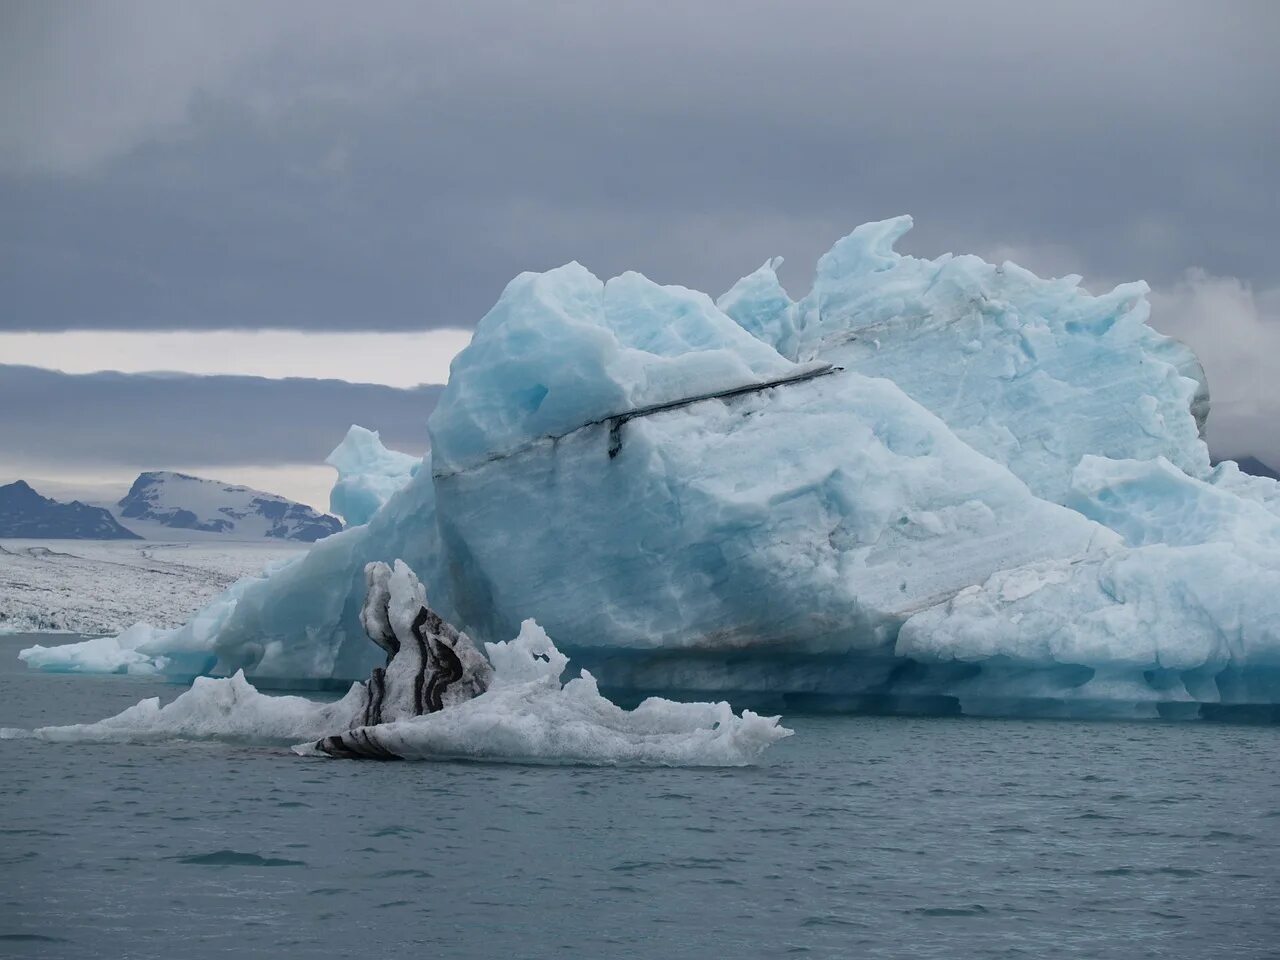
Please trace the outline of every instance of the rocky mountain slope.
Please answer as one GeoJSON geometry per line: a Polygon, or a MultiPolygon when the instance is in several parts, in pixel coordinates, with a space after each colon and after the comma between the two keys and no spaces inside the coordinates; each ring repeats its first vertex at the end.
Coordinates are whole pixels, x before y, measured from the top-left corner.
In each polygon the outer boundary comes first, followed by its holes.
{"type": "Polygon", "coordinates": [[[121,518],[156,523],[168,528],[227,534],[239,539],[266,538],[312,542],[342,530],[341,520],[284,497],[243,486],[167,471],[154,471],[141,473],[118,506],[121,518]]]}
{"type": "Polygon", "coordinates": [[[9,538],[131,540],[141,539],[138,535],[122,526],[108,510],[76,501],[64,503],[42,496],[23,480],[0,486],[0,537],[9,538]]]}

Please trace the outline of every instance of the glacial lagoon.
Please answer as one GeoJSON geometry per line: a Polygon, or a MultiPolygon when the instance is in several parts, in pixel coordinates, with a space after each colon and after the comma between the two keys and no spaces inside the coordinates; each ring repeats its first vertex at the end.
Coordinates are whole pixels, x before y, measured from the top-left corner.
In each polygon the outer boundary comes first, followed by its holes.
{"type": "MultiPolygon", "coordinates": [[[[787,716],[796,735],[774,746],[759,766],[730,769],[632,768],[473,763],[369,763],[299,758],[286,749],[217,743],[67,744],[2,739],[5,885],[0,898],[0,953],[15,957],[209,958],[266,954],[304,958],[414,951],[454,958],[590,956],[655,958],[758,957],[1274,957],[1280,929],[1280,726],[1211,723],[787,716]]],[[[173,699],[186,687],[135,678],[38,673],[15,658],[33,637],[0,637],[0,727],[28,727],[98,720],[149,696],[173,699]]]]}

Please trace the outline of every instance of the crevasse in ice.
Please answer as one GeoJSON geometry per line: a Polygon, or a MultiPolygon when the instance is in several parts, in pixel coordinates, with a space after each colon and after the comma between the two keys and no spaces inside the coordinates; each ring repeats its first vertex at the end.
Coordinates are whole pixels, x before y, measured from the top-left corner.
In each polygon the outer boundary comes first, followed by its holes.
{"type": "MultiPolygon", "coordinates": [[[[115,639],[23,654],[46,670],[91,667],[248,674],[279,680],[361,677],[371,665],[358,620],[364,563],[402,557],[418,570],[440,610],[478,640],[498,642],[532,616],[607,688],[718,694],[746,701],[843,708],[1053,713],[1206,714],[1208,707],[1273,705],[1280,652],[1271,597],[1280,596],[1277,484],[1211,465],[1201,435],[1209,397],[1201,368],[1189,350],[1148,327],[1144,284],[1128,284],[1095,298],[1073,277],[1054,281],[968,256],[917,259],[894,251],[909,218],[862,226],[822,257],[811,293],[793,302],[769,261],[717,300],[629,273],[604,283],[578,264],[515,278],[476,329],[429,422],[433,453],[365,524],[330,538],[273,576],[239,585],[178,632],[139,629],[115,639]]],[[[344,477],[360,476],[376,457],[360,454],[344,477]]]]}

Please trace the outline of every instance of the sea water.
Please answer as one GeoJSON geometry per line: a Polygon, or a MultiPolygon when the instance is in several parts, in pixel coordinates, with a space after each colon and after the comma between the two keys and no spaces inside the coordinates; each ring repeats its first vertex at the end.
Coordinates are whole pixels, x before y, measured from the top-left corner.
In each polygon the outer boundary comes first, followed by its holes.
{"type": "MultiPolygon", "coordinates": [[[[1280,954],[1280,727],[1203,724],[797,716],[786,719],[797,735],[773,748],[763,766],[741,769],[636,769],[449,763],[382,763],[301,759],[282,749],[200,743],[86,745],[0,740],[0,956],[78,958],[439,956],[452,958],[1013,957],[1273,957],[1280,954]]],[[[28,672],[15,658],[31,637],[0,637],[0,726],[23,727],[97,720],[150,695],[172,699],[182,688],[122,677],[79,677],[28,672]]]]}

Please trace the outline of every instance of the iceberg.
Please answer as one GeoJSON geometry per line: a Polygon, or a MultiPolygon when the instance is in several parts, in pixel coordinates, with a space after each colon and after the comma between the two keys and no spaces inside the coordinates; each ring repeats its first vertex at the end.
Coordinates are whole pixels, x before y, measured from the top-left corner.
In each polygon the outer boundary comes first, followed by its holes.
{"type": "Polygon", "coordinates": [[[229,678],[197,677],[190,688],[164,707],[153,697],[97,723],[0,732],[6,740],[27,737],[54,742],[143,742],[178,739],[292,744],[297,755],[379,759],[477,759],[489,761],[684,766],[742,766],[756,762],[767,747],[792,734],[773,717],[762,717],[746,710],[738,717],[727,703],[679,703],[651,698],[629,712],[604,699],[588,672],[563,684],[559,680],[569,661],[535,622],[527,619],[514,641],[487,644],[488,659],[470,641],[426,605],[424,586],[401,560],[393,566],[372,562],[366,569],[367,595],[360,615],[370,640],[387,655],[385,667],[376,668],[367,682],[353,684],[343,699],[325,704],[297,696],[264,696],[238,671],[229,678]]]}
{"type": "Polygon", "coordinates": [[[632,710],[624,710],[601,695],[596,681],[588,671],[562,685],[559,677],[568,662],[535,622],[527,619],[515,641],[485,645],[494,667],[493,684],[485,693],[459,706],[345,734],[342,746],[335,749],[332,738],[293,747],[302,756],[392,756],[404,759],[459,759],[603,765],[696,766],[744,766],[756,763],[769,746],[793,734],[773,717],[760,716],[747,709],[737,716],[727,702],[705,703],[648,698],[632,710]],[[375,743],[372,754],[362,743],[375,743]]]}
{"type": "MultiPolygon", "coordinates": [[[[386,457],[375,436],[355,428],[335,454],[342,493],[368,521],[327,539],[271,576],[239,583],[177,631],[140,627],[106,640],[22,653],[40,669],[151,669],[175,676],[244,674],[275,685],[336,683],[365,676],[378,664],[361,619],[367,564],[402,559],[421,574],[440,616],[483,645],[505,642],[533,618],[604,691],[717,699],[772,708],[1204,716],[1231,707],[1268,707],[1279,700],[1273,678],[1280,651],[1270,596],[1280,596],[1280,484],[1211,464],[1202,437],[1209,396],[1201,367],[1187,348],[1151,330],[1143,283],[1092,297],[1074,276],[1054,281],[968,256],[916,259],[893,250],[910,218],[860,226],[820,260],[812,290],[798,301],[786,295],[771,259],[718,299],[629,273],[603,282],[577,263],[513,279],[458,357],[428,427],[432,450],[420,463],[386,457]]],[[[442,732],[500,685],[441,720],[395,720],[442,732]]]]}
{"type": "Polygon", "coordinates": [[[1035,498],[1009,470],[968,448],[938,419],[891,384],[821,364],[795,365],[752,338],[700,294],[656,285],[634,274],[605,284],[575,265],[512,284],[459,357],[431,422],[436,514],[451,606],[462,624],[482,637],[510,635],[525,616],[537,618],[568,651],[786,648],[793,652],[842,651],[883,645],[907,616],[1004,567],[1048,556],[1071,556],[1119,538],[1068,509],[1035,498]],[[510,316],[519,330],[535,316],[540,336],[511,346],[510,316]],[[534,391],[534,372],[565,378],[568,370],[583,370],[573,380],[534,391]],[[567,345],[588,342],[596,360],[573,358],[567,345]],[[538,519],[512,525],[511,516],[538,519]]]}

